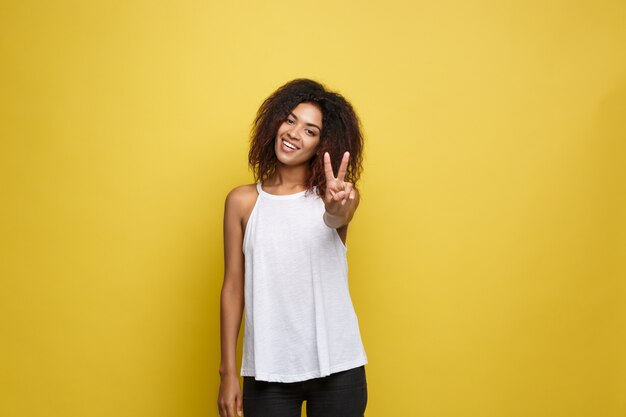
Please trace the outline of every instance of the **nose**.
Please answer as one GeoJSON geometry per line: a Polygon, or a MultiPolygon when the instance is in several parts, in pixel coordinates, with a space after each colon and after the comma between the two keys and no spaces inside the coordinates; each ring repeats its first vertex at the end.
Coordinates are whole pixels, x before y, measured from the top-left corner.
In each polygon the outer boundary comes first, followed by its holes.
{"type": "Polygon", "coordinates": [[[298,129],[297,126],[294,126],[288,133],[289,138],[290,138],[295,141],[299,141],[300,139],[300,134],[298,129]]]}

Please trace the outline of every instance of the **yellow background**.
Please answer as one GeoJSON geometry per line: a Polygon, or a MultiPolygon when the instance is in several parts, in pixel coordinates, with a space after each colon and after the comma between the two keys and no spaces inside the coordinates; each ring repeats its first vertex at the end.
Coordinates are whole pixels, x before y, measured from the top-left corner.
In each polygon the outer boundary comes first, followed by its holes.
{"type": "Polygon", "coordinates": [[[246,165],[250,124],[261,101],[281,84],[296,77],[316,78],[351,99],[362,119],[366,136],[362,200],[348,235],[351,292],[369,360],[367,416],[484,417],[624,417],[626,411],[626,3],[622,1],[386,1],[382,2],[44,1],[0,1],[1,66],[0,173],[0,415],[4,417],[104,417],[217,416],[219,349],[219,296],[223,274],[222,219],[225,195],[235,186],[253,181],[246,165]]]}

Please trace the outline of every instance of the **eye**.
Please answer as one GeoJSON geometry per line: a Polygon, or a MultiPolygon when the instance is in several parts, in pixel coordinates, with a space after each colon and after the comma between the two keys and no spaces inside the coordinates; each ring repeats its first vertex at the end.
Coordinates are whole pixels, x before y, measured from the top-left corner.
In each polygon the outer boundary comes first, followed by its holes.
{"type": "Polygon", "coordinates": [[[294,120],[288,118],[286,122],[288,123],[286,124],[292,124],[296,122],[294,121],[292,121],[294,120]]]}
{"type": "Polygon", "coordinates": [[[307,129],[305,130],[308,135],[311,136],[315,136],[315,132],[309,129],[307,129]]]}

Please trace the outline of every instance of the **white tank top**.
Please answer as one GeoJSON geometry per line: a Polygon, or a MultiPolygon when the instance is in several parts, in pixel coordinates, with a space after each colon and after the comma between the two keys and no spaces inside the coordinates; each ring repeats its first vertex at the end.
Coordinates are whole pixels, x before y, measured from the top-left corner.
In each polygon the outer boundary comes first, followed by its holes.
{"type": "Polygon", "coordinates": [[[349,292],[348,281],[347,247],[342,242],[336,230],[327,226],[323,221],[324,203],[318,195],[304,191],[287,195],[276,195],[265,192],[259,182],[256,186],[259,194],[246,226],[242,247],[245,257],[245,308],[244,337],[241,376],[254,376],[256,380],[275,382],[296,382],[320,377],[368,364],[360,333],[358,321],[349,292]]]}

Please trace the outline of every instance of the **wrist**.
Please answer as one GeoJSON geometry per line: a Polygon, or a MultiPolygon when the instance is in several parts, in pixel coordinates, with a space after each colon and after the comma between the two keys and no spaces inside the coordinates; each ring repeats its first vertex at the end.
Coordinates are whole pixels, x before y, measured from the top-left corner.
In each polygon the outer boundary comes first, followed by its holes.
{"type": "Polygon", "coordinates": [[[233,374],[237,374],[237,368],[235,364],[229,364],[222,364],[219,368],[219,375],[223,377],[224,376],[232,375],[233,374]]]}
{"type": "Polygon", "coordinates": [[[236,371],[237,370],[225,371],[220,370],[219,372],[220,378],[237,377],[238,379],[238,375],[236,371]]]}
{"type": "Polygon", "coordinates": [[[345,224],[347,219],[343,215],[331,214],[326,211],[325,210],[323,217],[324,222],[328,227],[336,229],[341,227],[345,224]]]}

